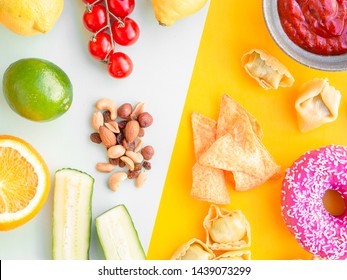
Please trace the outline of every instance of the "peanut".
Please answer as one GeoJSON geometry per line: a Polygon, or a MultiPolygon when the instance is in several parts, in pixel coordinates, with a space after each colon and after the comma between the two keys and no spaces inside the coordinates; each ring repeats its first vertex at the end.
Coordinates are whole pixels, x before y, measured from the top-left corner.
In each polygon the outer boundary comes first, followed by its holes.
{"type": "Polygon", "coordinates": [[[96,166],[96,170],[98,170],[100,172],[110,172],[115,169],[115,165],[113,165],[109,163],[97,163],[96,166]]]}
{"type": "Polygon", "coordinates": [[[131,119],[136,120],[139,114],[141,114],[144,110],[144,103],[142,102],[138,102],[140,103],[137,103],[133,111],[130,116],[131,119]]]}
{"type": "Polygon", "coordinates": [[[124,147],[121,145],[113,145],[115,146],[111,146],[107,151],[107,155],[109,159],[110,158],[114,159],[115,158],[119,158],[124,155],[126,151],[124,147]]]}
{"type": "Polygon", "coordinates": [[[93,128],[97,131],[98,131],[101,125],[102,127],[104,123],[104,119],[102,113],[99,111],[97,111],[92,114],[92,116],[91,123],[93,128]]]}
{"type": "Polygon", "coordinates": [[[133,171],[134,169],[134,165],[135,167],[133,160],[126,156],[122,156],[120,159],[126,164],[129,169],[129,170],[133,171]]]}
{"type": "Polygon", "coordinates": [[[137,186],[135,187],[140,187],[144,184],[147,179],[148,175],[147,172],[141,172],[136,179],[135,185],[137,186]]]}
{"type": "Polygon", "coordinates": [[[115,121],[111,121],[104,124],[104,125],[113,132],[115,133],[119,133],[120,131],[119,126],[118,128],[118,123],[115,121]]]}
{"type": "Polygon", "coordinates": [[[141,153],[139,153],[132,151],[126,151],[126,156],[130,158],[135,164],[137,163],[141,163],[143,161],[143,157],[141,153]]]}

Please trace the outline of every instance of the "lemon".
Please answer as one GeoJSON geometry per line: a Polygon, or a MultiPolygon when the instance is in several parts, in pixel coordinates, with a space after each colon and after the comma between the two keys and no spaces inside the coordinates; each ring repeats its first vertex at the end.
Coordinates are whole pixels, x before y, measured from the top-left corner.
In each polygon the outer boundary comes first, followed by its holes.
{"type": "Polygon", "coordinates": [[[11,135],[0,135],[0,226],[0,231],[10,230],[20,226],[32,219],[40,211],[47,200],[50,189],[50,175],[49,170],[45,162],[38,152],[29,143],[22,139],[11,135]]]}
{"type": "Polygon", "coordinates": [[[30,120],[37,121],[49,121],[57,118],[66,112],[70,108],[73,97],[73,93],[71,81],[65,72],[52,62],[43,59],[33,58],[26,58],[17,61],[10,65],[6,70],[3,77],[3,91],[7,102],[13,111],[30,120]]]}
{"type": "Polygon", "coordinates": [[[46,33],[50,31],[61,14],[64,6],[64,0],[0,0],[0,22],[12,31],[21,35],[31,36],[40,33],[46,33]]]}

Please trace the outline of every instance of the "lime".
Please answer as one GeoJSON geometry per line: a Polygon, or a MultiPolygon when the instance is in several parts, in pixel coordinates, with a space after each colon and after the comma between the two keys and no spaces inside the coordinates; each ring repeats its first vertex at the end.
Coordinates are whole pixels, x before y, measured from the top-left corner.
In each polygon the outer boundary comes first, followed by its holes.
{"type": "Polygon", "coordinates": [[[63,114],[70,108],[73,97],[72,85],[70,79],[64,71],[56,65],[46,60],[34,58],[25,58],[17,61],[10,65],[5,72],[3,78],[3,89],[6,100],[13,111],[26,118],[35,121],[47,121],[55,119],[63,114]]]}

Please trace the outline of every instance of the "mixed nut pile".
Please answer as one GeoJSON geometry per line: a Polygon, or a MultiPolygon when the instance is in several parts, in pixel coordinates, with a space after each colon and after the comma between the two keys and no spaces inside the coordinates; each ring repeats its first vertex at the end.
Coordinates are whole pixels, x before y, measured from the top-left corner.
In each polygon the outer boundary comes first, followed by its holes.
{"type": "Polygon", "coordinates": [[[103,144],[107,149],[108,162],[101,162],[96,164],[96,169],[101,172],[112,172],[118,166],[122,169],[115,172],[109,177],[108,183],[111,190],[116,191],[122,181],[126,179],[135,179],[136,188],[142,186],[146,180],[148,175],[147,171],[151,169],[151,165],[150,161],[154,154],[154,149],[151,145],[143,146],[144,129],[153,124],[153,118],[149,113],[144,111],[144,103],[140,102],[134,107],[129,103],[125,103],[118,107],[114,101],[109,99],[103,98],[96,102],[96,110],[92,115],[91,123],[96,132],[91,133],[90,138],[92,142],[99,144],[103,144]]]}

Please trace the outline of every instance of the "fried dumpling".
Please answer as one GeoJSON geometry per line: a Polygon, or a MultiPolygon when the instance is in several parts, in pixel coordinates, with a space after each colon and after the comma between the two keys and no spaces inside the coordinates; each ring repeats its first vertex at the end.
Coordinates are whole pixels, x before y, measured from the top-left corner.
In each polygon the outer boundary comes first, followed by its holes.
{"type": "Polygon", "coordinates": [[[192,238],[192,239],[185,243],[180,246],[174,253],[171,258],[171,260],[211,260],[215,258],[215,256],[211,249],[207,247],[207,245],[200,240],[196,238],[192,238]]]}
{"type": "Polygon", "coordinates": [[[245,68],[246,72],[260,84],[265,90],[272,89],[277,89],[280,87],[291,87],[294,82],[294,78],[284,65],[277,59],[265,51],[258,49],[254,49],[249,52],[243,55],[241,59],[241,65],[245,68]]]}
{"type": "Polygon", "coordinates": [[[211,204],[209,211],[207,215],[204,220],[203,225],[205,229],[207,238],[206,242],[207,246],[213,250],[221,250],[225,251],[242,249],[246,247],[249,247],[251,242],[250,237],[250,227],[249,223],[246,218],[240,210],[236,210],[230,211],[226,209],[221,208],[217,205],[211,204]]]}
{"type": "Polygon", "coordinates": [[[251,258],[250,259],[251,254],[250,250],[238,250],[234,251],[229,251],[222,254],[215,258],[215,260],[250,260],[251,258]]]}
{"type": "Polygon", "coordinates": [[[297,114],[298,125],[301,132],[306,132],[310,130],[314,129],[326,123],[334,121],[338,115],[338,111],[341,97],[341,93],[328,83],[328,79],[322,79],[316,78],[303,84],[299,92],[299,95],[295,103],[295,107],[297,114]]]}

